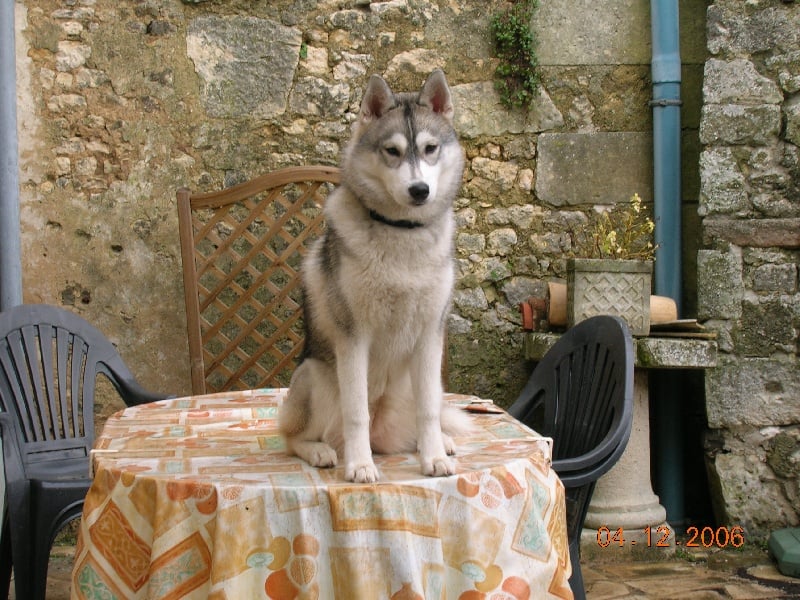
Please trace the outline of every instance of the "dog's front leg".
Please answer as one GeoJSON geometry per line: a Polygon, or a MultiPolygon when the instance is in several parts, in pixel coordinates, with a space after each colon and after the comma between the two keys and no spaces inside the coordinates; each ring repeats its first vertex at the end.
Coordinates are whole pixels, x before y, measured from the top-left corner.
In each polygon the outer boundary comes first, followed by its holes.
{"type": "Polygon", "coordinates": [[[368,345],[365,340],[351,338],[339,344],[336,349],[337,359],[337,371],[340,395],[340,408],[342,412],[342,429],[344,445],[345,478],[350,481],[361,483],[368,483],[377,481],[379,477],[378,471],[373,461],[370,443],[370,421],[368,395],[368,345]]]}
{"type": "Polygon", "coordinates": [[[455,471],[454,463],[447,455],[441,427],[441,413],[443,394],[441,379],[442,337],[435,333],[426,338],[412,360],[412,375],[413,387],[416,403],[416,412],[418,447],[423,474],[433,476],[443,476],[452,475],[455,471]]]}

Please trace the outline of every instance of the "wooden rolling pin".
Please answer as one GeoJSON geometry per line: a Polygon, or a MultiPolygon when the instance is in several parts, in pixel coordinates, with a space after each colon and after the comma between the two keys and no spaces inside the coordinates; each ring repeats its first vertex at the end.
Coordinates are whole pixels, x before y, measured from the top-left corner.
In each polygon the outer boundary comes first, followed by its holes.
{"type": "MultiPolygon", "coordinates": [[[[550,326],[562,327],[567,325],[567,287],[565,283],[548,282],[548,298],[543,299],[539,298],[530,300],[521,306],[523,317],[523,327],[528,330],[534,329],[536,321],[546,318],[550,326]],[[537,312],[539,316],[533,315],[533,312],[537,312]]],[[[662,296],[650,295],[650,315],[651,323],[656,324],[677,320],[677,305],[673,299],[662,296]]]]}

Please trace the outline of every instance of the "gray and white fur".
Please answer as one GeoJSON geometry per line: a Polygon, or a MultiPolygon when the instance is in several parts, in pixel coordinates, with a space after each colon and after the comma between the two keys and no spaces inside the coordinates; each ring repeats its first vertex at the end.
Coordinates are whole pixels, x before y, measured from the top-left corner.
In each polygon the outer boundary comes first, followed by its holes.
{"type": "Polygon", "coordinates": [[[314,244],[303,265],[306,336],[303,359],[292,377],[289,392],[278,418],[289,450],[316,467],[333,467],[343,460],[346,480],[372,483],[380,478],[371,453],[419,452],[423,474],[434,476],[453,475],[455,446],[450,436],[469,429],[464,413],[445,404],[441,379],[443,339],[454,280],[453,246],[454,224],[452,205],[461,184],[464,158],[453,125],[453,108],[450,91],[442,70],[432,71],[419,93],[393,93],[380,75],[370,77],[342,164],[342,183],[328,198],[324,208],[327,230],[314,244]]]}

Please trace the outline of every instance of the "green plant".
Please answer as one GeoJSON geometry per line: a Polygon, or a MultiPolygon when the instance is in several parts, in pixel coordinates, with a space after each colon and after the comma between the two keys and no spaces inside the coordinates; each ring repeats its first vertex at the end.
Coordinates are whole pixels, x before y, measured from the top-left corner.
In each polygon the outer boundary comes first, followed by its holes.
{"type": "Polygon", "coordinates": [[[579,232],[571,231],[573,246],[572,255],[576,257],[591,258],[654,260],[656,247],[653,242],[654,222],[644,210],[640,196],[635,193],[629,202],[617,204],[609,210],[601,212],[593,226],[579,232]]]}
{"type": "Polygon", "coordinates": [[[501,60],[495,72],[495,86],[504,105],[510,108],[515,107],[528,108],[534,99],[536,89],[539,83],[538,62],[535,52],[535,41],[530,26],[538,0],[515,0],[508,9],[492,16],[491,29],[494,40],[496,56],[501,60]]]}

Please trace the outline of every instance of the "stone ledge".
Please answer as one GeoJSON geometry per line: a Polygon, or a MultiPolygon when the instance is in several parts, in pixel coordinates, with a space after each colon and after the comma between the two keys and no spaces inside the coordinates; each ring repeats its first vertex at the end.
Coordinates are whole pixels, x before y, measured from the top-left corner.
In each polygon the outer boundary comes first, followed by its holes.
{"type": "MultiPolygon", "coordinates": [[[[717,363],[717,341],[685,338],[669,338],[645,337],[634,339],[635,366],[639,368],[668,368],[701,369],[714,367],[717,363]]],[[[530,332],[525,334],[523,342],[524,356],[527,360],[539,361],[559,338],[560,334],[554,333],[530,332]]]]}
{"type": "Polygon", "coordinates": [[[784,219],[750,219],[746,220],[732,219],[705,219],[703,226],[703,233],[704,243],[708,243],[712,240],[723,240],[739,246],[754,247],[772,247],[795,248],[800,247],[800,218],[786,218],[784,219]]]}
{"type": "Polygon", "coordinates": [[[717,365],[717,341],[682,338],[667,338],[649,337],[635,339],[635,366],[643,368],[710,368],[717,365]]]}

